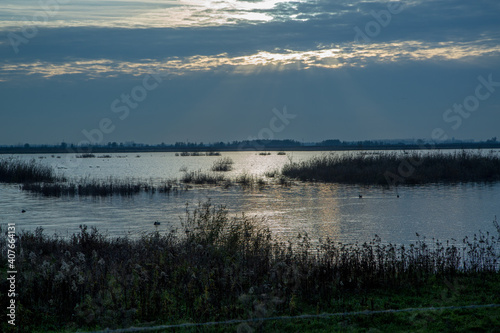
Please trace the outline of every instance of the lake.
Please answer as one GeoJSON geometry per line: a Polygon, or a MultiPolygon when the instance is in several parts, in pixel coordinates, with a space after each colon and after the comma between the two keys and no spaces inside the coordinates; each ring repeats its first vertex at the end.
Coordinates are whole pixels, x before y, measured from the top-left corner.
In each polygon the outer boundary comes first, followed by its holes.
{"type": "MultiPolygon", "coordinates": [[[[376,234],[385,242],[404,244],[417,240],[416,233],[431,238],[460,240],[465,236],[472,236],[480,230],[494,232],[493,221],[500,212],[500,183],[440,184],[413,186],[401,186],[397,189],[369,186],[294,182],[291,186],[267,185],[261,188],[244,189],[237,185],[226,188],[219,186],[195,186],[177,195],[153,194],[143,194],[127,197],[116,196],[100,198],[88,197],[46,197],[21,191],[18,185],[0,184],[0,224],[15,223],[17,229],[33,230],[41,225],[48,234],[56,232],[65,238],[78,230],[79,225],[95,226],[100,230],[112,236],[136,235],[157,230],[163,232],[179,229],[187,205],[192,209],[200,202],[208,200],[217,205],[222,204],[227,206],[231,213],[255,217],[262,225],[270,228],[279,238],[293,238],[299,233],[307,233],[313,240],[327,236],[337,241],[348,243],[370,241],[376,234]],[[152,226],[155,221],[162,222],[159,227],[152,226]]],[[[207,171],[220,156],[178,156],[174,153],[124,153],[118,154],[97,154],[97,158],[76,158],[74,154],[40,155],[15,155],[21,159],[35,159],[54,168],[59,173],[71,178],[85,177],[103,179],[108,178],[142,180],[154,182],[180,177],[184,171],[207,171]],[[105,159],[101,155],[112,156],[105,159]]],[[[289,160],[299,161],[330,152],[288,152],[284,156],[272,151],[270,155],[261,155],[257,152],[221,152],[222,157],[229,157],[234,160],[233,170],[223,174],[232,177],[245,173],[266,179],[264,172],[279,168],[289,160]]],[[[331,152],[335,154],[347,154],[353,152],[331,152]]]]}

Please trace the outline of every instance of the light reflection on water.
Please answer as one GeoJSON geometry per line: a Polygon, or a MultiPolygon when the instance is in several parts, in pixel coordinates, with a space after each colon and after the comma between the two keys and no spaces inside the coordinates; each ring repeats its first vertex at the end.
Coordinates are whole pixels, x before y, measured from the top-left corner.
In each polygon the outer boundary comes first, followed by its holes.
{"type": "MultiPolygon", "coordinates": [[[[187,202],[192,209],[199,202],[209,199],[215,204],[225,204],[234,215],[244,212],[247,216],[254,216],[277,235],[284,237],[292,237],[305,232],[313,239],[329,237],[334,240],[348,243],[370,241],[376,233],[386,242],[407,243],[416,239],[415,233],[444,240],[454,238],[458,240],[482,230],[494,231],[492,221],[496,215],[500,215],[500,183],[412,186],[398,188],[399,199],[394,189],[332,184],[304,184],[296,183],[290,187],[267,186],[262,189],[244,190],[237,186],[226,189],[219,187],[206,187],[190,190],[179,195],[146,194],[130,197],[113,197],[105,198],[79,197],[48,198],[23,192],[15,185],[0,185],[0,224],[15,222],[18,229],[33,229],[40,225],[49,233],[56,232],[63,236],[76,232],[80,224],[95,226],[113,236],[155,231],[153,221],[160,221],[159,231],[164,232],[180,228],[179,217],[183,216],[187,202]],[[28,210],[25,214],[20,213],[22,209],[28,210]]],[[[128,154],[127,158],[91,159],[78,159],[80,164],[75,168],[63,170],[67,176],[87,176],[105,178],[112,175],[117,178],[158,179],[179,177],[181,167],[186,166],[190,170],[208,170],[217,157],[179,157],[171,153],[128,154]]],[[[271,155],[262,157],[254,152],[221,153],[235,160],[232,176],[245,172],[260,176],[266,171],[280,167],[290,156],[295,162],[319,153],[305,152],[295,152],[286,156],[271,155]]],[[[58,166],[63,165],[61,159],[47,157],[39,161],[58,166]]]]}

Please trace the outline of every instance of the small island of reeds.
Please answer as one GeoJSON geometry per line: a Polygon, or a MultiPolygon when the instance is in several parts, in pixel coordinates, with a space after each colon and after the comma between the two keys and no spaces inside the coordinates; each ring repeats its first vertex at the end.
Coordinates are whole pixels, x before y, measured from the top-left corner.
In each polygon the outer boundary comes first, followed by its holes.
{"type": "Polygon", "coordinates": [[[135,180],[133,179],[118,179],[111,177],[99,180],[86,177],[70,180],[63,176],[57,175],[51,167],[37,162],[33,159],[28,161],[10,158],[8,159],[0,159],[0,183],[15,183],[20,184],[21,190],[44,195],[57,197],[64,196],[111,196],[115,195],[128,196],[143,193],[152,193],[177,194],[188,189],[185,185],[174,180],[167,179],[156,183],[135,180]]]}
{"type": "Polygon", "coordinates": [[[371,184],[388,185],[438,183],[473,182],[496,181],[500,180],[500,156],[492,153],[485,154],[463,151],[453,153],[433,152],[423,153],[417,151],[410,153],[391,153],[385,152],[377,154],[356,153],[337,155],[328,155],[318,156],[306,161],[298,162],[290,162],[283,166],[281,171],[283,176],[304,181],[314,181],[355,184],[371,184]]]}
{"type": "Polygon", "coordinates": [[[222,172],[231,171],[233,167],[234,162],[231,158],[227,157],[223,157],[215,161],[212,166],[211,170],[213,171],[217,171],[222,172]]]}

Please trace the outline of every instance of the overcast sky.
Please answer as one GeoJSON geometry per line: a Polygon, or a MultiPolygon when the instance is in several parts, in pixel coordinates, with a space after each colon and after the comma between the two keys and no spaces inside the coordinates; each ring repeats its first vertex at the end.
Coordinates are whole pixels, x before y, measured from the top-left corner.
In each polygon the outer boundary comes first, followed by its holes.
{"type": "Polygon", "coordinates": [[[500,134],[500,0],[415,0],[400,2],[372,1],[189,0],[145,1],[121,0],[2,0],[0,9],[0,144],[37,143],[131,141],[147,143],[206,142],[269,138],[317,141],[328,139],[353,140],[410,138],[435,139],[451,138],[484,140],[500,134]]]}

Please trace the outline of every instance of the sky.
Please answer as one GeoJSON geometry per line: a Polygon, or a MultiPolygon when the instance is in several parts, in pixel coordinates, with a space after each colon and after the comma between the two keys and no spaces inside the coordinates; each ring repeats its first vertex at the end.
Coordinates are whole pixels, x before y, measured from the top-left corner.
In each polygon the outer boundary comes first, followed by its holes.
{"type": "Polygon", "coordinates": [[[403,1],[329,0],[224,0],[212,1],[190,0],[1,0],[0,10],[0,145],[23,144],[100,143],[133,141],[142,143],[211,142],[253,139],[293,139],[306,142],[336,139],[352,141],[413,138],[439,141],[453,138],[483,140],[500,136],[500,2],[496,0],[415,0],[403,1]]]}

